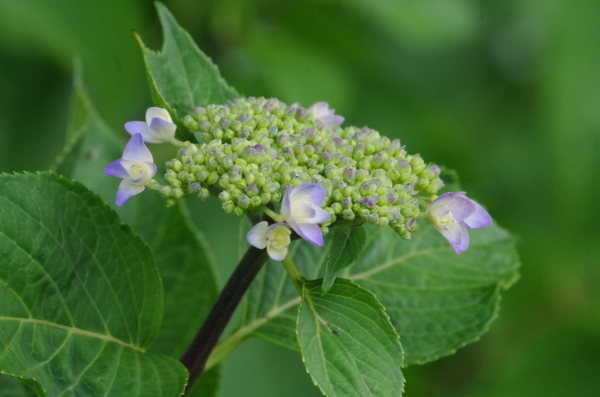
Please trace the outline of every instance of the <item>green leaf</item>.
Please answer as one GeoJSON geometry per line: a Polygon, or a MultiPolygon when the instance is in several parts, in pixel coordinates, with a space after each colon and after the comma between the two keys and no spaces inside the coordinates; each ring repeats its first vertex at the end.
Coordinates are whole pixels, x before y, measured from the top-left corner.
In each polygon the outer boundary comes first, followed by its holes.
{"type": "Polygon", "coordinates": [[[189,214],[183,213],[184,205],[180,205],[176,208],[164,211],[164,216],[160,223],[160,235],[151,244],[163,280],[165,295],[165,307],[163,323],[160,334],[150,351],[176,357],[180,357],[191,342],[212,306],[218,293],[215,281],[212,257],[208,253],[204,239],[200,233],[189,221],[189,214]]]}
{"type": "Polygon", "coordinates": [[[336,276],[343,270],[356,262],[359,258],[364,248],[366,241],[366,233],[363,226],[355,226],[341,225],[334,228],[333,239],[330,247],[329,256],[325,270],[322,289],[323,293],[327,293],[335,280],[336,276]]]}
{"type": "MultiPolygon", "coordinates": [[[[158,336],[150,348],[150,352],[179,358],[200,327],[218,293],[213,257],[201,232],[189,221],[190,217],[183,201],[174,207],[166,208],[164,199],[156,192],[148,191],[133,198],[125,206],[116,208],[123,220],[149,244],[163,281],[165,301],[162,326],[158,336]]],[[[66,176],[76,179],[90,187],[97,189],[105,200],[113,203],[119,180],[105,175],[102,171],[105,165],[120,157],[124,146],[96,113],[81,80],[81,71],[76,67],[74,109],[72,113],[72,141],[65,149],[55,168],[66,176]],[[85,154],[91,151],[103,154],[93,161],[85,154]]],[[[216,395],[219,369],[204,374],[189,393],[191,397],[196,393],[206,397],[216,395]]]]}
{"type": "Polygon", "coordinates": [[[405,353],[405,365],[424,363],[452,353],[458,348],[476,340],[484,333],[497,315],[502,291],[511,286],[518,277],[517,268],[519,264],[513,240],[509,233],[494,224],[482,229],[470,230],[471,243],[467,251],[459,255],[453,252],[446,240],[428,223],[413,235],[413,240],[407,243],[385,229],[373,233],[361,259],[351,270],[349,277],[375,294],[386,309],[401,338],[405,353]]]}
{"type": "Polygon", "coordinates": [[[362,397],[366,396],[393,397],[402,396],[404,380],[401,370],[402,362],[402,349],[395,331],[381,305],[372,293],[348,280],[338,278],[328,294],[321,294],[322,279],[308,282],[304,285],[303,297],[298,316],[297,334],[305,365],[313,380],[325,395],[342,397],[349,396],[362,397]]]}
{"type": "MultiPolygon", "coordinates": [[[[209,104],[223,104],[228,100],[240,95],[224,81],[218,69],[210,59],[201,51],[187,32],[179,26],[173,16],[163,4],[156,2],[156,6],[163,29],[164,39],[163,49],[158,53],[147,48],[140,37],[136,35],[143,52],[151,92],[155,105],[168,109],[181,130],[183,126],[180,121],[186,115],[190,114],[196,106],[205,106],[209,104]]],[[[189,133],[184,138],[192,138],[189,133]]]]}
{"type": "MultiPolygon", "coordinates": [[[[341,273],[375,294],[383,305],[401,339],[405,354],[405,365],[427,362],[452,353],[457,349],[475,340],[486,331],[498,312],[502,292],[511,286],[518,277],[519,263],[513,240],[509,233],[494,224],[486,228],[470,230],[471,244],[467,251],[459,255],[453,252],[444,238],[429,223],[423,222],[411,241],[401,240],[391,229],[372,227],[368,232],[367,243],[361,257],[354,266],[341,273]]],[[[224,340],[224,344],[250,336],[260,337],[296,350],[297,345],[289,331],[293,326],[293,309],[301,301],[279,262],[268,262],[249,291],[246,307],[237,330],[224,340]]],[[[293,242],[290,251],[295,264],[306,278],[315,279],[322,276],[331,239],[328,235],[325,247],[318,248],[303,241],[293,242]]]]}
{"type": "Polygon", "coordinates": [[[0,293],[3,304],[0,308],[0,371],[35,381],[50,396],[65,395],[179,396],[184,387],[187,374],[184,367],[173,358],[145,353],[159,332],[163,306],[162,285],[149,248],[130,229],[121,225],[118,216],[97,197],[78,183],[68,181],[54,174],[0,175],[0,293]]]}

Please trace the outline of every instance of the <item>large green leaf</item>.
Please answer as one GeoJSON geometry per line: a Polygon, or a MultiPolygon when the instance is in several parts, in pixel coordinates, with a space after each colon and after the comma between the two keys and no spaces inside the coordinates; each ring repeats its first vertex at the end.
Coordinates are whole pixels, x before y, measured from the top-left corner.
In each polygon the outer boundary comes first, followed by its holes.
{"type": "Polygon", "coordinates": [[[102,395],[129,396],[177,396],[183,391],[187,374],[184,367],[173,358],[145,353],[159,332],[163,306],[162,285],[150,251],[146,245],[126,227],[122,226],[116,214],[95,195],[78,183],[68,181],[54,174],[0,175],[0,292],[3,304],[0,308],[0,371],[33,380],[50,396],[102,395]]]}
{"type": "MultiPolygon", "coordinates": [[[[459,255],[453,252],[444,238],[428,223],[424,222],[411,241],[402,240],[388,228],[369,228],[367,243],[360,260],[342,274],[375,294],[386,310],[401,339],[405,354],[405,365],[427,362],[452,353],[457,349],[475,340],[486,331],[497,314],[502,291],[511,286],[518,276],[517,269],[519,264],[513,240],[509,233],[494,224],[482,229],[470,230],[471,244],[467,251],[459,255]]],[[[249,297],[239,328],[222,342],[225,345],[252,335],[298,350],[297,344],[291,332],[295,327],[295,307],[300,301],[296,291],[279,263],[268,262],[249,291],[249,297]]],[[[322,277],[331,239],[328,235],[325,247],[315,247],[303,241],[293,242],[290,252],[295,263],[305,277],[314,279],[322,277]]]]}
{"type": "MultiPolygon", "coordinates": [[[[173,16],[163,4],[156,2],[156,6],[163,29],[164,39],[163,49],[158,53],[147,48],[139,36],[137,37],[143,52],[152,97],[156,105],[168,109],[181,128],[180,119],[191,113],[196,106],[205,106],[209,104],[223,104],[228,100],[240,95],[223,80],[218,69],[208,57],[201,51],[188,33],[179,26],[173,16]]],[[[178,133],[182,134],[182,127],[178,133]]]]}
{"type": "Polygon", "coordinates": [[[338,279],[327,294],[322,294],[321,288],[322,280],[310,281],[304,285],[303,297],[298,316],[297,334],[305,365],[313,380],[320,388],[325,395],[342,397],[347,396],[363,397],[367,396],[390,397],[397,397],[402,395],[404,380],[401,370],[402,362],[402,348],[398,340],[398,336],[384,311],[383,307],[372,293],[348,280],[338,279]]]}
{"type": "MultiPolygon", "coordinates": [[[[154,353],[165,354],[178,359],[199,328],[215,299],[218,292],[215,278],[214,261],[201,233],[191,223],[183,202],[173,208],[166,208],[164,200],[155,192],[149,191],[132,198],[124,207],[116,208],[122,219],[150,245],[163,281],[165,300],[162,326],[157,338],[149,350],[154,353]]],[[[97,189],[105,200],[113,203],[116,190],[119,180],[105,175],[102,171],[105,165],[121,156],[124,145],[116,139],[115,135],[96,113],[83,86],[79,70],[77,70],[71,123],[72,127],[71,139],[54,168],[64,175],[76,179],[93,189],[97,189]],[[97,156],[88,156],[93,152],[97,156]]],[[[188,395],[215,396],[219,370],[215,369],[205,374],[188,395]]]]}

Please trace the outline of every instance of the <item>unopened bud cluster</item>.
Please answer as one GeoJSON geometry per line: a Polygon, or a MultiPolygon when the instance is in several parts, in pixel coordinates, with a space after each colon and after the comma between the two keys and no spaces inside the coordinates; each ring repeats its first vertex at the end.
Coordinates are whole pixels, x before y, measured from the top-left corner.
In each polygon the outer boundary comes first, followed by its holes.
{"type": "Polygon", "coordinates": [[[331,216],[329,223],[322,226],[324,233],[330,224],[340,220],[356,220],[391,227],[404,238],[409,238],[420,212],[418,194],[425,195],[430,200],[444,184],[439,177],[439,167],[426,164],[419,155],[408,155],[398,140],[391,140],[372,129],[351,127],[328,129],[297,103],[289,106],[276,99],[254,98],[240,98],[223,105],[210,105],[205,108],[197,107],[192,115],[184,117],[184,123],[195,135],[200,143],[187,143],[173,160],[168,161],[165,177],[170,185],[160,190],[172,206],[176,200],[192,195],[205,199],[212,195],[217,196],[226,212],[241,215],[247,211],[266,205],[281,202],[286,185],[296,186],[306,183],[318,183],[326,189],[326,198],[323,207],[331,216]]]}

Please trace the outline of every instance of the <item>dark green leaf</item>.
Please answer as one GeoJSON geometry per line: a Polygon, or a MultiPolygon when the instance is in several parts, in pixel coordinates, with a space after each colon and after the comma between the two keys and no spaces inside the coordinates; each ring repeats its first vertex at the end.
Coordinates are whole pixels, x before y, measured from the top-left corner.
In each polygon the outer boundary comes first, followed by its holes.
{"type": "MultiPolygon", "coordinates": [[[[179,126],[179,134],[183,133],[180,119],[191,113],[196,106],[205,106],[209,104],[223,104],[228,100],[239,96],[236,91],[223,80],[218,69],[213,63],[197,46],[189,34],[179,26],[174,18],[164,5],[157,2],[156,7],[162,24],[164,36],[163,49],[159,52],[152,51],[146,47],[140,37],[136,35],[142,49],[146,65],[151,94],[156,105],[168,109],[179,126]]],[[[188,139],[192,137],[188,134],[182,138],[188,139]]]]}
{"type": "Polygon", "coordinates": [[[58,395],[73,396],[77,395],[176,396],[183,390],[187,373],[184,367],[172,358],[144,353],[159,332],[163,306],[162,285],[149,248],[130,229],[121,225],[117,215],[96,196],[77,183],[68,181],[54,174],[0,175],[0,293],[3,304],[0,308],[0,371],[34,380],[51,396],[58,395]]]}
{"type": "Polygon", "coordinates": [[[381,305],[372,293],[348,280],[338,278],[327,295],[321,292],[322,280],[316,280],[306,283],[298,317],[297,335],[306,367],[313,380],[325,395],[342,397],[349,396],[361,397],[370,396],[387,397],[397,397],[402,395],[404,380],[401,370],[402,362],[402,349],[395,331],[381,305]]]}
{"type": "Polygon", "coordinates": [[[212,258],[208,255],[203,236],[188,222],[189,216],[182,213],[183,205],[179,205],[177,209],[167,211],[160,223],[160,235],[151,245],[163,279],[165,294],[165,309],[163,323],[158,339],[150,350],[156,353],[166,354],[176,358],[181,356],[199,329],[215,300],[218,292],[214,278],[212,258]]]}
{"type": "Polygon", "coordinates": [[[343,270],[357,261],[364,248],[366,241],[366,233],[363,226],[353,226],[342,225],[335,227],[329,252],[329,256],[325,270],[322,289],[323,293],[328,292],[338,274],[343,270]]]}

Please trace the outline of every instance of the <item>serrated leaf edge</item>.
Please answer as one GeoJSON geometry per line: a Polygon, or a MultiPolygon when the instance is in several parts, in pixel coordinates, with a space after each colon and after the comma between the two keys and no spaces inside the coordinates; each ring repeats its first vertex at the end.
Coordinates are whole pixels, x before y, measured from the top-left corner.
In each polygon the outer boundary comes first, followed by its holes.
{"type": "MultiPolygon", "coordinates": [[[[400,341],[400,337],[393,326],[390,318],[386,311],[384,306],[380,303],[375,294],[350,280],[345,278],[336,278],[336,282],[338,280],[348,281],[350,285],[356,286],[360,290],[362,290],[375,299],[376,304],[381,310],[385,317],[390,328],[397,338],[399,344],[402,360],[404,360],[404,351],[400,341]]],[[[300,313],[304,302],[304,296],[296,299],[300,301],[298,308],[298,314],[296,318],[296,338],[299,346],[303,364],[307,374],[309,374],[314,385],[318,387],[321,393],[325,396],[327,396],[327,394],[317,382],[312,374],[306,365],[306,361],[304,356],[304,352],[300,343],[298,330],[299,328],[300,313]]],[[[401,395],[403,394],[406,381],[403,376],[402,383],[401,395]]],[[[306,289],[305,284],[303,287],[303,296],[306,289]]],[[[328,396],[332,397],[336,396],[328,396]]]]}

